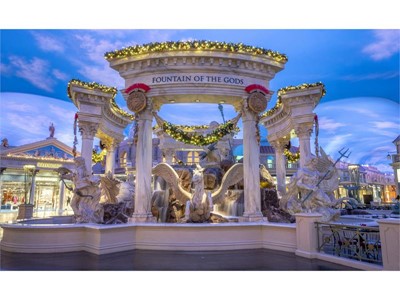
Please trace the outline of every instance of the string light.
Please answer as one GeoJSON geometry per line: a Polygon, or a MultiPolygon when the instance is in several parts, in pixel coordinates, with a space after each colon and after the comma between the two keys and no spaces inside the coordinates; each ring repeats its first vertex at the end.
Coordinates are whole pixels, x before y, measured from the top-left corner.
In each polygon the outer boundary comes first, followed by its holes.
{"type": "Polygon", "coordinates": [[[286,157],[288,161],[288,162],[293,163],[297,162],[300,158],[300,152],[298,151],[294,153],[290,152],[290,150],[285,148],[284,150],[284,154],[286,157]]]}
{"type": "Polygon", "coordinates": [[[95,82],[85,82],[78,79],[73,79],[68,82],[68,86],[67,90],[68,96],[71,100],[73,100],[71,92],[71,85],[76,85],[82,87],[86,89],[98,90],[102,92],[112,94],[111,98],[110,99],[110,107],[113,111],[122,116],[125,117],[130,118],[128,119],[133,120],[135,119],[134,115],[131,114],[125,111],[118,106],[115,101],[115,97],[117,93],[117,88],[113,87],[109,87],[95,82]]]}
{"type": "Polygon", "coordinates": [[[285,94],[289,91],[299,90],[308,89],[308,88],[321,86],[322,88],[322,97],[326,95],[326,91],[325,86],[322,82],[318,82],[314,83],[310,83],[312,84],[304,83],[297,86],[289,86],[282,88],[278,90],[277,95],[278,95],[276,105],[271,109],[262,114],[261,117],[268,117],[274,114],[282,105],[282,103],[281,96],[285,94]]]}
{"type": "Polygon", "coordinates": [[[107,153],[106,149],[104,149],[99,153],[96,152],[94,148],[92,151],[92,162],[95,163],[102,162],[107,153]]]}
{"type": "Polygon", "coordinates": [[[182,41],[174,42],[172,41],[159,43],[158,42],[132,46],[110,52],[105,53],[105,59],[109,61],[113,59],[125,58],[154,52],[173,51],[197,50],[210,51],[223,51],[228,52],[243,53],[266,56],[278,62],[286,63],[288,60],[287,56],[278,52],[263,48],[245,45],[241,43],[211,42],[213,41],[199,40],[201,41],[182,41]]]}

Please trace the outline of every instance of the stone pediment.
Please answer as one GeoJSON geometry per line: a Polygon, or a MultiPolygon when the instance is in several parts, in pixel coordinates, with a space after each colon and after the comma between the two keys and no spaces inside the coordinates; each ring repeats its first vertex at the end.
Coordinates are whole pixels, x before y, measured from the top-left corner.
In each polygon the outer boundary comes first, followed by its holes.
{"type": "Polygon", "coordinates": [[[10,148],[3,148],[2,155],[11,156],[17,156],[40,157],[44,157],[64,159],[73,159],[73,155],[71,147],[61,142],[55,138],[48,138],[48,139],[32,143],[10,148]]]}

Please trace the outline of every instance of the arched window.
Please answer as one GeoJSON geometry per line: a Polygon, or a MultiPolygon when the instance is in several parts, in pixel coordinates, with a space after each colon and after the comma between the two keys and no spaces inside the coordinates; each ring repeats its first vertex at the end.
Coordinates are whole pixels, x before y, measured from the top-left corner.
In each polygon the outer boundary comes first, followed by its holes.
{"type": "Polygon", "coordinates": [[[200,159],[199,157],[199,153],[195,151],[190,151],[189,153],[188,151],[187,160],[187,164],[194,164],[199,163],[200,159]]]}

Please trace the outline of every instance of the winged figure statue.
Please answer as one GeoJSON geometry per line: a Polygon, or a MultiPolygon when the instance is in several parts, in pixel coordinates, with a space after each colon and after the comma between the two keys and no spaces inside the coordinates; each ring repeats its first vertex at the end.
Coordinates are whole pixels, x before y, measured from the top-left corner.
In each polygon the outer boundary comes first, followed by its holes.
{"type": "MultiPolygon", "coordinates": [[[[196,192],[196,187],[200,185],[195,185],[195,190],[193,194],[183,189],[180,183],[179,175],[177,173],[169,164],[165,163],[160,163],[154,167],[152,171],[153,175],[160,176],[170,185],[173,190],[177,200],[179,200],[181,204],[185,204],[187,200],[192,200],[193,196],[196,192]]],[[[225,193],[229,187],[238,183],[243,179],[243,164],[237,163],[230,168],[223,176],[221,184],[218,189],[212,192],[211,195],[214,204],[220,203],[224,198],[225,193]]]]}

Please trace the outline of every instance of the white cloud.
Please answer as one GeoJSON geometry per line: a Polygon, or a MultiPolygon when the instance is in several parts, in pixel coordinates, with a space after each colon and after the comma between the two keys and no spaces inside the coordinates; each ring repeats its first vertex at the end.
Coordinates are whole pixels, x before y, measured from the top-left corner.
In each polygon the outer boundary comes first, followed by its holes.
{"type": "Polygon", "coordinates": [[[64,81],[68,79],[68,75],[57,69],[53,69],[52,74],[58,79],[64,81]]]}
{"type": "Polygon", "coordinates": [[[31,104],[18,102],[17,101],[13,101],[5,100],[7,101],[2,101],[1,108],[8,112],[34,112],[38,112],[37,108],[36,106],[31,104]]]}
{"type": "Polygon", "coordinates": [[[349,134],[338,135],[326,137],[325,139],[320,138],[320,145],[322,146],[326,153],[331,153],[331,154],[335,153],[347,145],[349,140],[353,137],[353,133],[349,133],[349,134]]]}
{"type": "Polygon", "coordinates": [[[60,52],[60,53],[64,52],[64,44],[59,40],[55,38],[48,35],[42,34],[36,31],[35,32],[31,32],[38,44],[39,48],[47,52],[60,52]]]}
{"type": "Polygon", "coordinates": [[[341,77],[342,80],[357,81],[369,80],[384,79],[389,79],[394,78],[399,76],[399,71],[390,71],[386,72],[376,73],[364,74],[356,75],[352,74],[341,77]]]}
{"type": "Polygon", "coordinates": [[[0,74],[5,75],[7,75],[11,73],[11,68],[5,64],[4,63],[0,63],[0,74]]]}
{"type": "Polygon", "coordinates": [[[26,80],[35,86],[45,91],[52,92],[55,81],[48,75],[49,69],[49,62],[35,57],[28,61],[21,57],[17,56],[10,56],[9,59],[11,67],[15,70],[15,75],[26,80]]]}
{"type": "Polygon", "coordinates": [[[341,127],[347,126],[347,124],[338,122],[336,122],[333,120],[329,118],[325,117],[320,117],[319,120],[319,125],[320,129],[330,131],[332,132],[341,127]]]}
{"type": "Polygon", "coordinates": [[[32,115],[16,113],[6,113],[6,119],[8,123],[7,126],[12,128],[21,130],[25,133],[28,133],[33,135],[37,135],[38,133],[45,132],[47,133],[48,129],[48,125],[50,124],[51,120],[49,116],[43,114],[43,115],[34,114],[32,115]]]}
{"type": "MultiPolygon", "coordinates": [[[[382,117],[378,114],[368,109],[357,107],[351,107],[347,106],[349,107],[341,107],[338,109],[343,110],[344,110],[357,113],[365,116],[371,118],[380,118],[382,117]]],[[[337,107],[336,107],[337,109],[339,108],[337,107]]]]}
{"type": "Polygon", "coordinates": [[[400,44],[400,30],[375,30],[374,33],[375,40],[371,43],[363,48],[362,52],[368,54],[372,59],[377,61],[389,58],[393,55],[399,52],[400,44]]]}
{"type": "Polygon", "coordinates": [[[380,129],[395,129],[399,130],[400,129],[400,125],[399,121],[398,123],[387,121],[380,121],[378,122],[370,122],[375,128],[380,129]]]}
{"type": "MultiPolygon", "coordinates": [[[[51,115],[56,118],[53,119],[69,120],[67,121],[72,122],[73,122],[75,114],[75,111],[68,108],[64,108],[57,105],[51,104],[49,106],[49,111],[51,111],[51,115]]],[[[52,122],[56,125],[57,125],[55,121],[52,122]]]]}

